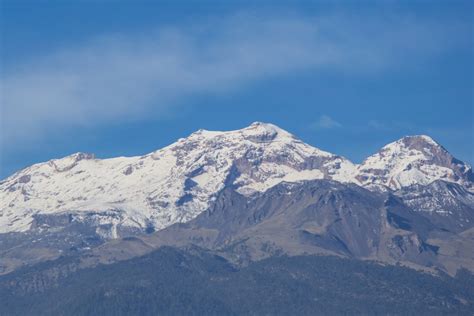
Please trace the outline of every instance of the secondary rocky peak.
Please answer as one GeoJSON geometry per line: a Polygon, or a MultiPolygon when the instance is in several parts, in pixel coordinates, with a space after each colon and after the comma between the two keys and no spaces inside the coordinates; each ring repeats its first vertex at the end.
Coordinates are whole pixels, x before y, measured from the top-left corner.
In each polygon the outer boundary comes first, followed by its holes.
{"type": "Polygon", "coordinates": [[[369,157],[358,167],[359,171],[357,178],[363,184],[367,186],[376,186],[387,187],[393,189],[398,189],[415,184],[425,185],[437,180],[442,180],[461,184],[469,188],[472,187],[472,171],[470,166],[455,158],[442,146],[430,137],[425,135],[405,136],[404,137],[383,147],[380,151],[369,157]]]}
{"type": "Polygon", "coordinates": [[[54,159],[49,161],[49,165],[53,167],[56,171],[60,172],[67,171],[71,169],[75,166],[82,160],[91,160],[95,159],[95,155],[90,153],[76,152],[78,153],[75,153],[60,159],[54,159]]]}

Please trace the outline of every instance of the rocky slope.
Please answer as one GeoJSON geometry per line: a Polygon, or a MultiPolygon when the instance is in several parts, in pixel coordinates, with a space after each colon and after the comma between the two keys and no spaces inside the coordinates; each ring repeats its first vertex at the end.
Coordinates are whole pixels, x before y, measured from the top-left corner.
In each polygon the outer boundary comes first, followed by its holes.
{"type": "MultiPolygon", "coordinates": [[[[187,223],[173,225],[154,234],[105,244],[95,249],[84,258],[84,265],[93,265],[127,259],[150,252],[162,246],[182,247],[189,245],[196,245],[214,251],[239,265],[282,254],[293,256],[307,254],[331,255],[368,260],[374,260],[391,264],[400,263],[408,266],[431,271],[439,270],[454,274],[461,266],[474,271],[474,256],[465,253],[465,249],[474,249],[474,237],[467,232],[474,230],[474,222],[464,223],[464,233],[449,230],[440,225],[439,218],[430,213],[413,211],[402,199],[389,192],[373,192],[352,184],[343,184],[329,180],[314,180],[297,183],[282,183],[262,193],[249,197],[241,194],[231,188],[223,190],[212,207],[187,223]]],[[[463,211],[474,213],[474,204],[469,204],[463,211]]],[[[457,227],[456,218],[452,218],[448,224],[457,227]]]]}
{"type": "Polygon", "coordinates": [[[427,185],[415,184],[411,186],[405,187],[393,193],[402,199],[404,204],[412,210],[430,218],[438,227],[453,232],[461,232],[474,225],[474,193],[470,192],[464,187],[456,183],[446,182],[441,180],[437,180],[427,185]]]}

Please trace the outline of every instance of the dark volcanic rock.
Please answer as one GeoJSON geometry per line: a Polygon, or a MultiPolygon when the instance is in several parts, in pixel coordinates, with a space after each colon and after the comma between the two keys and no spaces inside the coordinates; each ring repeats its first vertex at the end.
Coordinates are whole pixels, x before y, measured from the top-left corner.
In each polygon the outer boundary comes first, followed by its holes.
{"type": "MultiPolygon", "coordinates": [[[[291,183],[282,183],[261,194],[250,197],[242,195],[231,188],[224,189],[219,195],[211,208],[188,223],[174,225],[141,239],[151,248],[142,249],[146,252],[164,245],[180,246],[195,245],[215,251],[238,264],[244,264],[276,255],[322,254],[381,261],[393,264],[398,263],[429,270],[438,269],[453,273],[462,266],[473,270],[474,259],[454,253],[447,254],[446,249],[466,248],[473,244],[469,234],[460,237],[455,233],[439,227],[435,218],[409,208],[400,197],[391,193],[378,193],[369,191],[355,185],[347,185],[327,180],[316,180],[297,184],[291,183]]],[[[119,243],[107,244],[89,258],[89,262],[111,262],[111,258],[122,260],[138,254],[133,249],[128,256],[129,246],[123,248],[119,243]]]]}

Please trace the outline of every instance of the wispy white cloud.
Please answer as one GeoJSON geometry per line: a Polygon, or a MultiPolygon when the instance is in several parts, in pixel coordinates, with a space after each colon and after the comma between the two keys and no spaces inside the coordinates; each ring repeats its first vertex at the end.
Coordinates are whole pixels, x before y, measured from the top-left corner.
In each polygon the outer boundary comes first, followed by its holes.
{"type": "MultiPolygon", "coordinates": [[[[79,128],[140,119],[147,116],[159,117],[168,113],[181,102],[198,93],[222,93],[230,89],[240,88],[254,81],[302,70],[329,69],[354,72],[376,72],[398,64],[408,53],[410,58],[434,53],[446,47],[447,36],[436,26],[440,23],[407,19],[379,20],[369,19],[362,21],[343,16],[307,17],[302,16],[257,18],[245,15],[236,15],[185,28],[174,27],[162,28],[142,34],[130,34],[103,36],[82,44],[58,51],[15,67],[15,72],[4,73],[1,77],[2,93],[2,130],[0,138],[4,147],[45,136],[62,128],[79,128]]],[[[341,125],[328,117],[320,117],[320,127],[337,127],[341,125]]]]}
{"type": "Polygon", "coordinates": [[[342,124],[327,115],[323,115],[319,117],[319,119],[312,123],[310,127],[313,129],[329,129],[338,128],[342,127],[342,124]]]}

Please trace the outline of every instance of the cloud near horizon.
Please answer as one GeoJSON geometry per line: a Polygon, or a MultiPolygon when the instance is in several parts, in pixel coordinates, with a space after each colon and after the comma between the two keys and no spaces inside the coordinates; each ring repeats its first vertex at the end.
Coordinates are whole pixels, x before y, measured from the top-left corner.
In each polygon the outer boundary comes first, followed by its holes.
{"type": "MultiPolygon", "coordinates": [[[[0,138],[3,150],[22,143],[46,137],[60,129],[84,128],[111,123],[118,123],[150,117],[158,118],[173,112],[174,107],[186,102],[189,97],[198,94],[213,94],[241,88],[256,81],[300,71],[334,70],[362,74],[377,72],[397,65],[408,56],[413,60],[435,54],[454,45],[439,21],[425,21],[406,18],[356,20],[340,15],[316,17],[298,16],[258,18],[242,14],[196,24],[191,27],[164,27],[141,34],[104,35],[73,47],[69,47],[11,68],[16,70],[1,75],[2,95],[2,132],[0,138]]],[[[341,125],[328,117],[321,117],[322,126],[336,127],[341,125]]]]}

